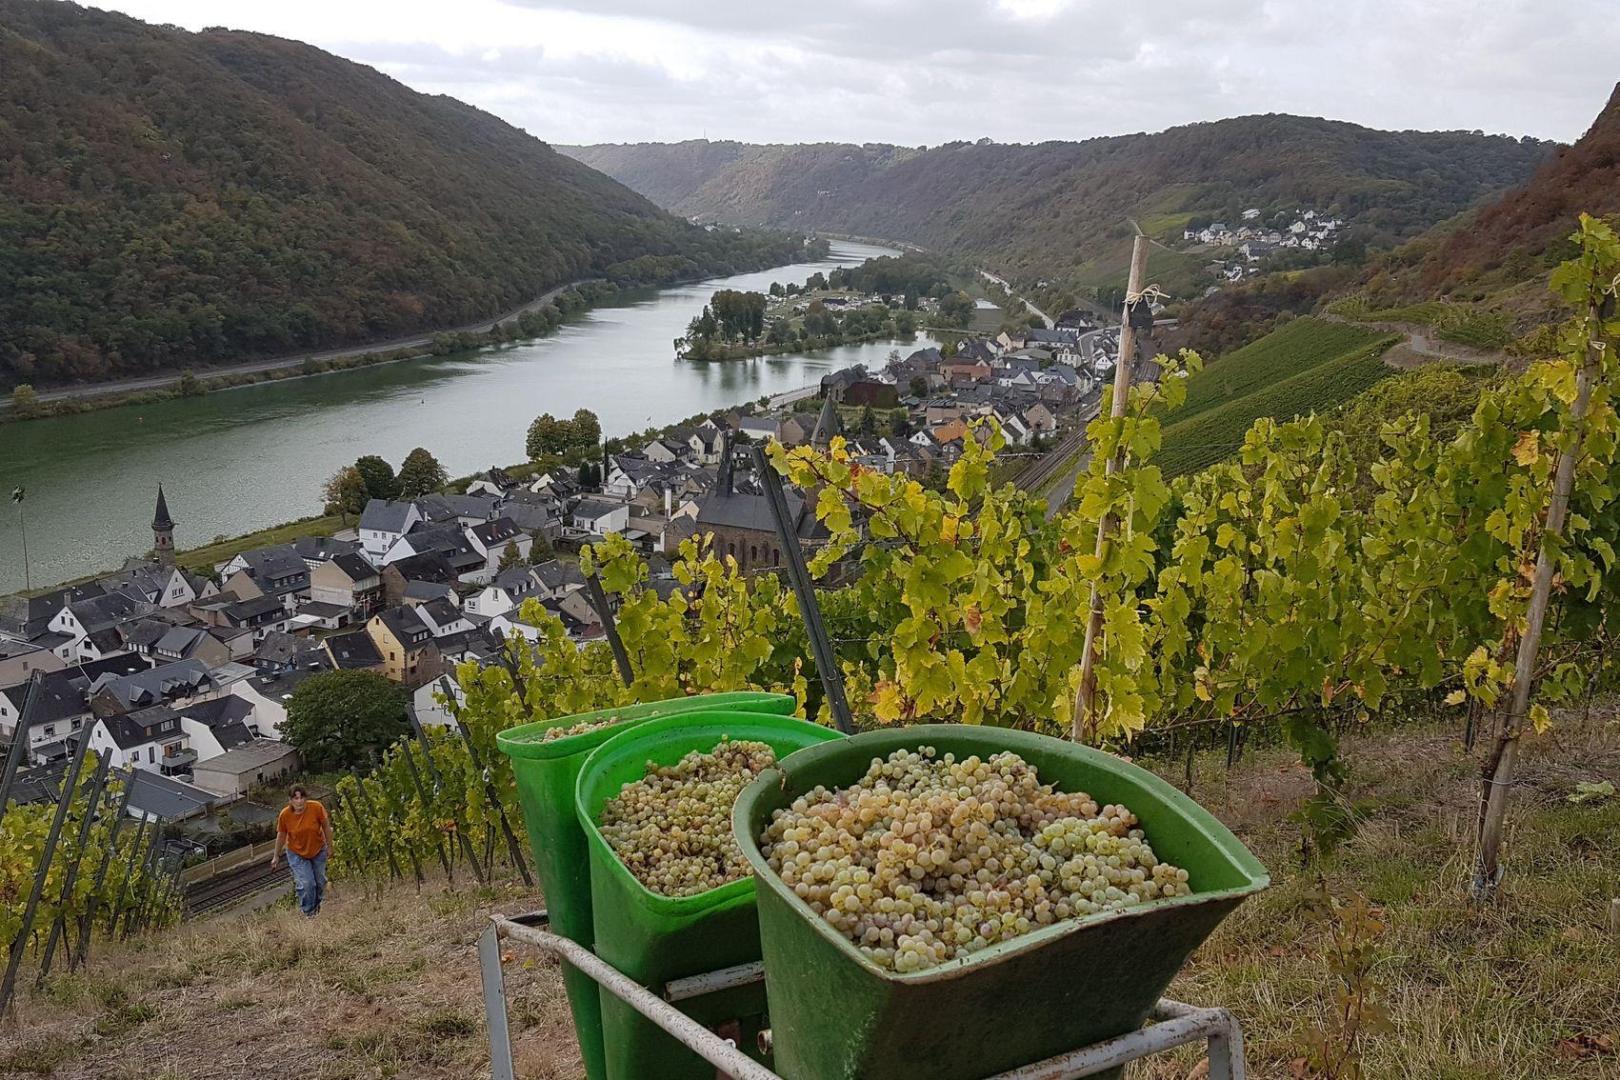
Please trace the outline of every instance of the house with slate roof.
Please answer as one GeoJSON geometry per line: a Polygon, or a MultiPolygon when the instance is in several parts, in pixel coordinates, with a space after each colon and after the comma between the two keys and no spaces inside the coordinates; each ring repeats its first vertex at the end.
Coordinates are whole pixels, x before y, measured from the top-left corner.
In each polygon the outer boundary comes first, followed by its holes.
{"type": "Polygon", "coordinates": [[[382,673],[392,680],[413,688],[442,673],[441,654],[434,641],[432,630],[412,606],[384,610],[367,622],[366,629],[382,658],[382,673]]]}
{"type": "Polygon", "coordinates": [[[191,703],[174,709],[190,746],[201,763],[256,740],[250,726],[253,719],[253,707],[246,699],[235,695],[226,695],[213,700],[191,703]]]}
{"type": "Polygon", "coordinates": [[[133,767],[169,775],[188,772],[197,759],[197,753],[190,749],[188,736],[182,727],[178,713],[168,704],[156,704],[124,713],[97,717],[89,728],[90,748],[97,753],[107,755],[113,768],[133,767]]]}
{"type": "Polygon", "coordinates": [[[341,606],[355,618],[366,619],[380,609],[385,599],[382,579],[376,568],[358,553],[342,553],[314,568],[310,576],[309,598],[311,602],[341,606]]]}
{"type": "Polygon", "coordinates": [[[363,554],[375,564],[381,565],[387,552],[414,526],[423,520],[421,512],[414,502],[371,499],[363,510],[359,524],[359,534],[363,554]]]}

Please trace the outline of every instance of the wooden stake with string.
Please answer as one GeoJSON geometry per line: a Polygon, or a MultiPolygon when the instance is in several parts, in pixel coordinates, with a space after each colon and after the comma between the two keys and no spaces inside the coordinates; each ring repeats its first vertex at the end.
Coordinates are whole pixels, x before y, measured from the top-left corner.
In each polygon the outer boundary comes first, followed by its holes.
{"type": "MultiPolygon", "coordinates": [[[[1132,320],[1132,306],[1147,302],[1142,285],[1148,253],[1148,239],[1138,229],[1134,239],[1120,333],[1120,342],[1115,370],[1110,416],[1112,423],[1122,423],[1125,415],[1136,348],[1136,328],[1132,320]]],[[[1075,699],[1071,737],[1075,742],[1086,742],[1097,727],[1095,660],[1102,647],[1103,597],[1095,582],[1091,590],[1090,607],[1081,662],[1081,676],[1075,699]]],[[[1100,560],[1105,554],[1117,525],[1116,515],[1110,509],[1099,524],[1095,551],[1100,560]]],[[[1122,444],[1105,464],[1106,474],[1113,475],[1123,467],[1125,450],[1122,444]]]]}

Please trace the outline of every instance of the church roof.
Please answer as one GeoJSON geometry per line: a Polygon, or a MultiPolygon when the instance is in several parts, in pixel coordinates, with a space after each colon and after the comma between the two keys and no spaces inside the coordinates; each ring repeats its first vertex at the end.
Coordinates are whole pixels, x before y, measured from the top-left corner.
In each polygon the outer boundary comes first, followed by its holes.
{"type": "Polygon", "coordinates": [[[152,524],[153,530],[166,530],[175,527],[170,515],[162,485],[160,483],[157,496],[154,518],[152,524]]]}

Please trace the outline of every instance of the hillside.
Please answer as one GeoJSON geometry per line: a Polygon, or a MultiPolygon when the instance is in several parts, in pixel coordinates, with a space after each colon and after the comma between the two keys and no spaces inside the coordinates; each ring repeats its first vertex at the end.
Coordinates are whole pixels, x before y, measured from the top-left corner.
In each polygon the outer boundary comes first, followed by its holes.
{"type": "Polygon", "coordinates": [[[1394,339],[1375,330],[1306,317],[1293,319],[1266,336],[1224,356],[1190,378],[1185,406],[1166,417],[1162,450],[1155,460],[1169,476],[1191,472],[1234,455],[1256,418],[1271,417],[1282,420],[1341,404],[1396,372],[1380,359],[1394,339]]]}
{"type": "MultiPolygon", "coordinates": [[[[1139,759],[1210,808],[1254,850],[1273,874],[1273,888],[1243,906],[1194,956],[1169,993],[1180,1001],[1231,1007],[1242,1022],[1251,1076],[1293,1077],[1309,1031],[1329,1025],[1336,985],[1325,957],[1329,934],[1312,916],[1311,889],[1318,875],[1337,895],[1360,889],[1383,913],[1389,930],[1372,942],[1375,997],[1394,1012],[1395,1026],[1367,1040],[1365,1076],[1540,1079],[1613,1076],[1616,1059],[1576,1042],[1580,1035],[1620,1037],[1612,990],[1616,961],[1603,922],[1620,852],[1602,839],[1620,829],[1620,798],[1573,804],[1566,799],[1579,782],[1620,778],[1620,735],[1610,701],[1587,715],[1560,715],[1557,738],[1529,743],[1524,786],[1514,814],[1515,845],[1536,863],[1534,872],[1515,876],[1502,905],[1482,912],[1465,900],[1469,823],[1477,801],[1477,767],[1462,750],[1457,726],[1364,731],[1349,738],[1348,751],[1359,766],[1345,793],[1365,818],[1355,838],[1302,871],[1295,810],[1313,782],[1290,750],[1253,744],[1229,771],[1225,748],[1139,759]]],[[[420,896],[405,886],[377,890],[341,883],[317,920],[308,922],[286,907],[189,923],[157,940],[101,946],[86,974],[54,974],[41,992],[25,977],[17,1021],[0,1032],[0,1078],[74,1080],[253,1080],[273,1073],[339,1078],[392,1076],[444,1080],[485,1074],[488,1058],[474,942],[486,911],[529,911],[539,900],[515,886],[451,893],[432,883],[420,896]]],[[[581,1072],[555,964],[514,946],[504,967],[518,1074],[528,1080],[573,1080],[581,1072]]],[[[1191,1048],[1133,1069],[1135,1080],[1182,1080],[1197,1074],[1191,1048]]]]}
{"type": "Polygon", "coordinates": [[[1368,292],[1388,303],[1453,296],[1461,300],[1478,300],[1528,282],[1537,283],[1537,299],[1545,297],[1539,285],[1549,269],[1572,254],[1567,240],[1581,212],[1611,218],[1620,213],[1620,89],[1620,84],[1586,133],[1573,146],[1562,148],[1523,184],[1459,220],[1450,222],[1393,255],[1368,284],[1368,292]]]}
{"type": "Polygon", "coordinates": [[[1038,144],[952,143],[926,150],[872,144],[756,145],[705,142],[559,147],[679,213],[739,223],[824,230],[897,239],[982,256],[1021,278],[1057,277],[1080,288],[1123,267],[1131,216],[1154,235],[1177,234],[1191,218],[1237,218],[1243,208],[1312,207],[1350,219],[1364,242],[1387,245],[1406,238],[1525,178],[1549,156],[1552,143],[1460,132],[1385,132],[1327,120],[1272,114],[1190,125],[1161,132],[1038,144]]]}
{"type": "Polygon", "coordinates": [[[692,226],[517,128],[450,98],[419,94],[378,72],[293,41],[219,29],[192,34],[54,0],[0,0],[0,385],[101,378],[386,338],[474,321],[526,302],[560,283],[587,277],[647,281],[780,263],[794,246],[787,237],[712,233],[692,226]]]}

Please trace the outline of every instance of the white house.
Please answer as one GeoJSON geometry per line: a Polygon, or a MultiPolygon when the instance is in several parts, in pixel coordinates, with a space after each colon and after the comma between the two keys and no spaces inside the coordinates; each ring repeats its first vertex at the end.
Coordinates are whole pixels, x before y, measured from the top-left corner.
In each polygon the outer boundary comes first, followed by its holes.
{"type": "Polygon", "coordinates": [[[136,767],[166,774],[188,771],[198,757],[189,747],[189,740],[174,709],[166,705],[155,705],[118,716],[96,718],[89,729],[90,748],[99,754],[108,756],[112,768],[136,767]]]}
{"type": "Polygon", "coordinates": [[[474,583],[480,584],[493,578],[510,549],[515,549],[520,560],[527,560],[533,544],[533,538],[519,529],[513,521],[504,516],[491,521],[472,526],[466,530],[467,537],[474,549],[484,555],[486,576],[481,582],[474,578],[474,583]]]}
{"type": "Polygon", "coordinates": [[[570,521],[576,531],[590,535],[606,535],[623,531],[628,527],[629,511],[628,504],[599,498],[587,497],[580,500],[571,513],[570,521]]]}
{"type": "Polygon", "coordinates": [[[420,510],[413,502],[392,501],[371,499],[360,516],[359,532],[363,554],[376,565],[380,565],[386,553],[415,525],[423,520],[420,510]]]}
{"type": "Polygon", "coordinates": [[[413,707],[416,717],[424,726],[449,727],[453,725],[453,718],[446,702],[452,700],[459,706],[465,702],[465,694],[457,682],[449,676],[443,676],[419,686],[413,695],[413,707]]]}
{"type": "Polygon", "coordinates": [[[211,701],[194,703],[174,708],[191,749],[195,752],[198,763],[207,761],[254,740],[250,724],[254,717],[253,707],[241,696],[228,695],[211,701]]]}
{"type": "Polygon", "coordinates": [[[473,630],[473,624],[453,601],[445,597],[414,606],[416,613],[428,627],[435,639],[473,630]]]}

